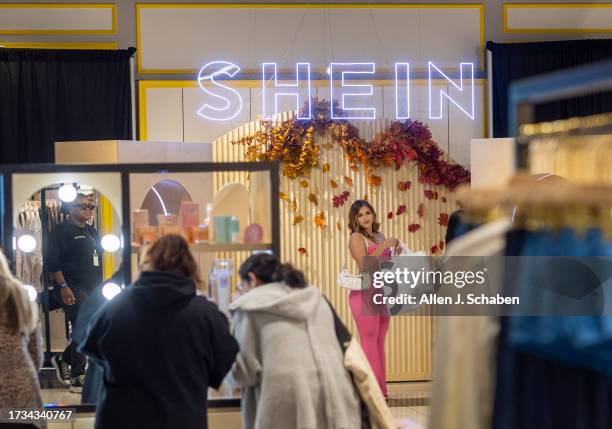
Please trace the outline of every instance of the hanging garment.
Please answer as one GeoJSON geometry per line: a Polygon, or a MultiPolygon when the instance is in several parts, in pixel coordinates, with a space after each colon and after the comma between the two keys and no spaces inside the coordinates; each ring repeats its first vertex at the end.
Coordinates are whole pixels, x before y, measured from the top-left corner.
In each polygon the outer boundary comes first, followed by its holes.
{"type": "MultiPolygon", "coordinates": [[[[568,348],[572,343],[567,333],[572,332],[580,334],[584,327],[578,324],[589,320],[594,323],[604,322],[603,318],[555,317],[512,317],[502,318],[497,355],[497,369],[493,428],[498,429],[570,429],[578,428],[601,429],[612,427],[612,379],[607,375],[591,370],[593,359],[583,355],[582,363],[568,358],[577,350],[568,348]],[[547,347],[540,343],[545,340],[547,347]]],[[[535,233],[516,229],[508,234],[506,252],[508,256],[549,254],[569,253],[585,252],[598,247],[598,243],[578,243],[579,238],[569,231],[563,231],[556,235],[545,232],[535,233]],[[567,247],[570,239],[578,240],[571,251],[567,247]]],[[[535,268],[531,265],[536,258],[522,258],[521,263],[506,270],[506,283],[512,285],[530,279],[524,274],[535,268]]],[[[592,238],[598,234],[586,235],[592,238]]]]}
{"type": "Polygon", "coordinates": [[[36,246],[32,251],[26,253],[17,248],[15,252],[15,268],[16,276],[25,284],[32,285],[39,293],[43,290],[42,283],[43,260],[42,255],[42,228],[40,218],[40,212],[35,201],[29,201],[23,206],[18,215],[16,225],[16,237],[20,237],[23,235],[31,235],[36,241],[36,246]]]}
{"type": "MultiPolygon", "coordinates": [[[[437,318],[437,333],[434,354],[434,366],[432,394],[432,405],[430,410],[429,429],[467,428],[474,429],[486,429],[491,427],[493,404],[496,340],[498,332],[498,319],[490,316],[442,316],[437,318]]],[[[452,241],[447,250],[445,259],[455,256],[489,256],[502,255],[505,247],[505,234],[512,224],[507,218],[479,227],[452,241]]]]}
{"type": "Polygon", "coordinates": [[[513,345],[544,357],[556,359],[571,365],[583,366],[612,374],[612,318],[597,316],[603,314],[605,299],[601,285],[608,279],[612,278],[612,260],[608,257],[595,258],[603,253],[602,235],[592,230],[585,234],[578,234],[567,227],[557,232],[544,231],[528,234],[526,244],[523,250],[525,256],[534,256],[524,260],[516,280],[516,289],[520,294],[522,306],[528,306],[531,317],[512,317],[509,324],[509,339],[513,345]],[[575,257],[571,258],[548,258],[549,255],[575,257]],[[570,313],[577,316],[563,316],[570,313]]]}

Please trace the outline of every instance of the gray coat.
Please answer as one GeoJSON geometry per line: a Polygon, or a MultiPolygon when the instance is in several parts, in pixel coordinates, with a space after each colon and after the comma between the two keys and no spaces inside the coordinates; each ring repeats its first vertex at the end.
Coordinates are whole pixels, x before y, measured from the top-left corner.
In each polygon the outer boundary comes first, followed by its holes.
{"type": "Polygon", "coordinates": [[[358,395],[348,372],[343,365],[343,355],[335,333],[333,316],[328,304],[319,291],[311,286],[301,289],[293,289],[283,283],[272,283],[255,288],[242,296],[230,305],[234,335],[240,344],[240,350],[233,368],[228,377],[229,384],[243,389],[242,399],[243,429],[360,429],[361,419],[358,395]]]}

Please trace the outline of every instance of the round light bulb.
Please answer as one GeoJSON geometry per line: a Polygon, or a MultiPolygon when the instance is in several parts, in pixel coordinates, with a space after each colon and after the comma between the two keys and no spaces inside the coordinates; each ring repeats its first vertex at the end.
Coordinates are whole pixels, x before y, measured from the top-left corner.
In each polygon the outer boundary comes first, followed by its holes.
{"type": "Polygon", "coordinates": [[[107,234],[102,237],[101,241],[101,245],[104,250],[113,253],[111,252],[116,252],[120,247],[121,243],[119,237],[113,234],[107,234]]]}
{"type": "Polygon", "coordinates": [[[73,185],[67,184],[68,185],[64,185],[59,188],[58,193],[60,199],[65,202],[71,202],[75,200],[77,196],[77,191],[73,185]]]}
{"type": "Polygon", "coordinates": [[[35,288],[33,286],[29,285],[24,285],[24,287],[26,290],[28,294],[28,296],[31,302],[34,302],[37,298],[37,292],[35,288]]]}
{"type": "Polygon", "coordinates": [[[122,291],[121,287],[115,283],[109,282],[104,285],[102,291],[103,296],[108,300],[112,299],[118,294],[122,291]]]}
{"type": "Polygon", "coordinates": [[[26,234],[21,236],[20,236],[18,240],[17,241],[17,247],[22,251],[26,253],[31,252],[36,248],[36,242],[35,238],[31,235],[26,234]]]}

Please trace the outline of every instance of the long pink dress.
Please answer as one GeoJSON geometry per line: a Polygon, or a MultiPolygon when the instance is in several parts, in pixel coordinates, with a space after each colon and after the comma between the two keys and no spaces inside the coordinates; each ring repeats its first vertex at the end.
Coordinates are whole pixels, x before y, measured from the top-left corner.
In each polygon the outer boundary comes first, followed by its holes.
{"type": "MultiPolygon", "coordinates": [[[[365,353],[371,365],[383,393],[387,398],[386,377],[385,346],[385,338],[388,330],[390,319],[385,305],[377,306],[373,301],[374,294],[379,293],[377,289],[372,287],[363,291],[351,291],[349,295],[349,305],[358,330],[360,342],[365,353]]],[[[385,249],[380,258],[381,260],[388,259],[392,256],[391,249],[385,249]]],[[[368,246],[367,251],[369,256],[377,249],[378,245],[374,244],[368,246]]]]}

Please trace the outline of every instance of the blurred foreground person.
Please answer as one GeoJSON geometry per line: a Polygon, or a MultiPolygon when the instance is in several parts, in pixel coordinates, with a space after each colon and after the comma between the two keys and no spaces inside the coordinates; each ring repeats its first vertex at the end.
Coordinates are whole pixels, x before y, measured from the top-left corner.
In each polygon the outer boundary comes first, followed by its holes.
{"type": "Polygon", "coordinates": [[[307,285],[303,274],[287,264],[281,264],[275,256],[261,253],[252,256],[243,263],[240,269],[242,288],[249,290],[230,305],[233,332],[240,345],[240,351],[228,380],[230,384],[243,389],[242,399],[243,429],[306,428],[358,429],[362,427],[359,397],[348,370],[344,368],[342,350],[336,335],[333,311],[317,288],[307,285]]]}
{"type": "Polygon", "coordinates": [[[136,282],[103,306],[95,315],[81,349],[84,353],[104,366],[104,396],[97,407],[96,429],[130,429],[137,428],[160,429],[201,429],[207,427],[207,392],[210,385],[217,389],[234,361],[238,348],[236,341],[231,337],[227,320],[214,304],[197,292],[200,282],[197,266],[186,241],[178,235],[168,235],[157,240],[145,254],[140,275],[136,282]]]}
{"type": "Polygon", "coordinates": [[[47,428],[45,420],[40,420],[32,424],[26,423],[16,424],[17,419],[10,421],[9,410],[43,410],[39,386],[38,372],[42,364],[41,338],[36,305],[30,301],[26,290],[23,286],[11,273],[5,256],[0,251],[0,413],[0,428],[47,428]]]}

